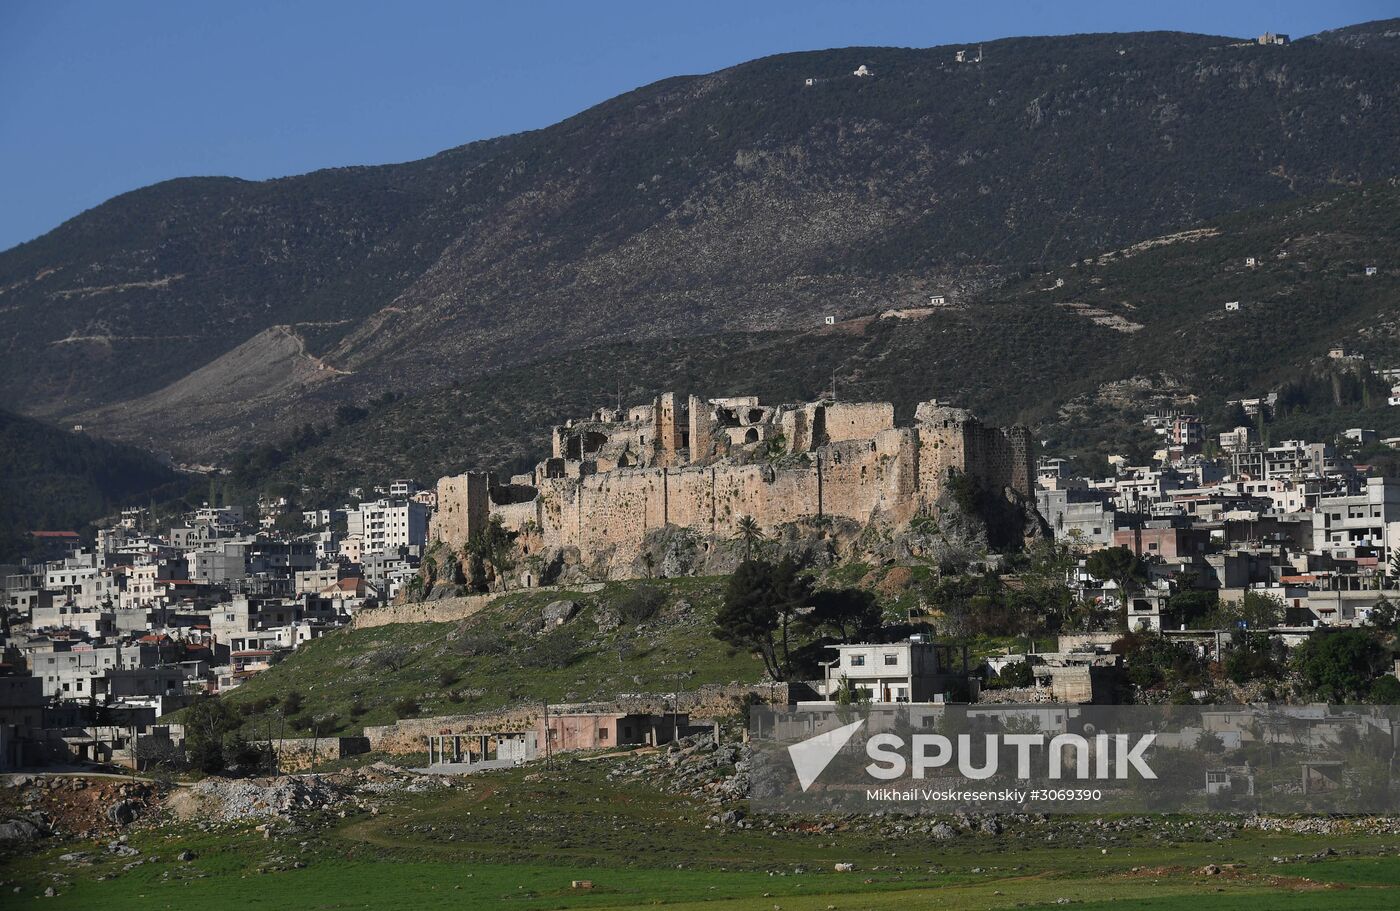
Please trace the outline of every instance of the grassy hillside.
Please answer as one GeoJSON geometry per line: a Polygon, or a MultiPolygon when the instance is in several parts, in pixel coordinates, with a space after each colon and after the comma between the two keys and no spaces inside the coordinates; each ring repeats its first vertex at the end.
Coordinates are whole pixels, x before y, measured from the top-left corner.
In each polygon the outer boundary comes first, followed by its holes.
{"type": "MultiPolygon", "coordinates": [[[[1024,38],[987,42],[981,64],[956,64],[953,49],[853,48],[774,56],[706,75],[673,78],[620,96],[544,130],[473,144],[405,165],[340,169],[260,183],[215,178],[167,182],[113,199],[40,238],[0,254],[0,307],[5,308],[9,355],[0,366],[0,401],[39,414],[73,415],[120,437],[207,457],[246,439],[273,439],[340,402],[434,388],[500,368],[619,342],[797,329],[946,292],[973,298],[999,276],[1033,270],[1235,211],[1397,175],[1400,165],[1400,89],[1385,34],[1394,24],[1375,23],[1329,39],[1269,48],[1221,37],[1160,33],[1024,38]],[[863,80],[850,73],[863,62],[877,74],[863,80]]],[[[949,375],[975,370],[983,345],[948,348],[949,375]]]]}
{"type": "Polygon", "coordinates": [[[571,702],[613,698],[624,692],[652,693],[688,690],[707,683],[756,682],[762,677],[762,663],[749,654],[735,652],[709,634],[722,591],[723,578],[661,580],[652,584],[665,595],[657,616],[639,623],[618,617],[618,604],[636,585],[612,584],[597,593],[543,592],[510,594],[469,620],[450,623],[403,624],[334,633],[299,648],[290,658],[235,690],[228,698],[234,705],[255,710],[246,724],[250,735],[266,736],[266,718],[290,714],[286,735],[307,730],[320,717],[328,730],[352,731],[406,717],[486,711],[520,703],[571,702]],[[541,611],[549,602],[564,599],[578,601],[581,613],[556,631],[540,634],[541,611]],[[305,708],[287,712],[286,697],[293,689],[304,697],[305,708]],[[273,713],[256,711],[269,700],[283,700],[273,713]],[[599,621],[612,613],[618,626],[600,630],[599,621]]]}
{"type": "Polygon", "coordinates": [[[82,530],[90,523],[123,505],[142,504],[172,495],[184,487],[180,475],[144,452],[83,434],[65,431],[0,409],[0,561],[21,555],[27,547],[27,533],[32,530],[82,530]]]}

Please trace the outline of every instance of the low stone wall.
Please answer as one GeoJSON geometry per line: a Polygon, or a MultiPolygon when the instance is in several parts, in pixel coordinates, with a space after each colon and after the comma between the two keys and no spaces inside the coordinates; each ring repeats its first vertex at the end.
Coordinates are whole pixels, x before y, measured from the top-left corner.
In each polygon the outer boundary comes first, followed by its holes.
{"type": "Polygon", "coordinates": [[[343,758],[364,753],[370,751],[370,738],[362,737],[291,738],[273,739],[270,744],[277,755],[279,772],[283,773],[296,772],[310,767],[316,763],[343,758]]]}
{"type": "Polygon", "coordinates": [[[350,625],[352,629],[364,629],[399,623],[426,623],[458,621],[472,616],[499,598],[515,594],[541,592],[591,593],[603,589],[604,583],[591,582],[566,586],[551,585],[485,594],[460,596],[430,601],[399,603],[364,609],[355,614],[350,625]]]}
{"type": "Polygon", "coordinates": [[[364,629],[399,623],[416,623],[449,622],[465,619],[477,613],[492,602],[499,594],[465,596],[418,603],[393,604],[364,609],[356,613],[351,622],[351,629],[364,629]]]}
{"type": "Polygon", "coordinates": [[[981,690],[977,700],[977,704],[1025,704],[1048,703],[1053,701],[1050,691],[1046,688],[1030,686],[1032,687],[1011,687],[989,688],[981,690]]]}
{"type": "MultiPolygon", "coordinates": [[[[672,694],[628,694],[611,701],[549,705],[550,714],[593,713],[659,714],[672,711],[687,713],[694,719],[716,718],[732,713],[736,702],[751,694],[768,704],[789,704],[790,693],[788,683],[772,684],[716,684],[703,686],[694,691],[672,694]]],[[[391,754],[410,754],[424,751],[424,737],[439,734],[487,733],[533,729],[542,719],[544,708],[543,703],[533,703],[492,712],[411,719],[404,719],[389,725],[365,727],[364,734],[370,749],[391,754]]]]}
{"type": "Polygon", "coordinates": [[[1122,637],[1122,633],[1104,632],[1096,633],[1081,633],[1061,634],[1058,638],[1058,650],[1062,653],[1092,651],[1099,647],[1108,647],[1122,637]]]}

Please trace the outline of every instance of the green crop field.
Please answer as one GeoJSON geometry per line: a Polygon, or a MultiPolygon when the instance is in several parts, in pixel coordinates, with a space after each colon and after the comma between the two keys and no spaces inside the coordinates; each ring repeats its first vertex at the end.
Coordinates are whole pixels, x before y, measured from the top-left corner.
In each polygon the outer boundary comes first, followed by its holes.
{"type": "Polygon", "coordinates": [[[499,902],[518,909],[671,907],[717,909],[987,909],[1058,906],[1170,909],[1390,909],[1400,906],[1400,836],[1267,834],[1212,820],[1165,820],[1161,829],[1097,827],[1085,819],[1053,818],[1029,827],[1012,825],[1003,835],[972,835],[944,842],[860,826],[828,832],[818,821],[757,820],[754,829],[733,829],[708,822],[713,808],[689,796],[666,794],[613,758],[479,775],[448,792],[395,797],[378,813],[340,817],[334,810],[300,825],[274,823],[272,838],[244,825],[208,831],[173,825],[137,832],[131,839],[145,863],[108,855],[103,842],[68,842],[3,862],[4,906],[61,909],[401,909],[473,908],[499,902]],[[59,859],[70,851],[87,853],[88,863],[59,859]],[[854,872],[835,873],[835,863],[854,863],[854,872]],[[591,880],[592,889],[572,889],[573,880],[591,880]],[[1208,863],[1225,868],[1215,876],[1201,872],[1208,863]],[[182,863],[176,856],[187,849],[197,856],[182,863]]]}

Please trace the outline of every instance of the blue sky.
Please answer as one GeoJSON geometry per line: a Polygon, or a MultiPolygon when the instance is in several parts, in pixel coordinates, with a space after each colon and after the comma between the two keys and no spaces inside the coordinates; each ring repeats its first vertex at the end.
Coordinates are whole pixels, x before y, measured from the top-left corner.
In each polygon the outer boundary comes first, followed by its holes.
{"type": "Polygon", "coordinates": [[[113,195],[167,178],[192,175],[281,176],[329,166],[410,160],[476,139],[544,126],[628,89],[671,75],[705,72],[776,52],[857,45],[931,46],[1019,35],[1164,29],[1247,36],[1271,29],[1297,35],[1400,14],[1400,0],[1357,2],[1069,2],[856,2],[771,0],[508,2],[260,0],[156,2],[152,0],[0,0],[0,250],[31,238],[113,195]]]}

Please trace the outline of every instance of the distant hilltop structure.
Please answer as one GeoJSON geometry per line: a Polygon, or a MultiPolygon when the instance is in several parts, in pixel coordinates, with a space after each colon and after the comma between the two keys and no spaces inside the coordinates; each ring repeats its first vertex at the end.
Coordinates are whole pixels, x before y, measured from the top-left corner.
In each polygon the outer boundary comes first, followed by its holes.
{"type": "Polygon", "coordinates": [[[913,426],[896,427],[892,403],[825,401],[766,406],[756,397],[703,398],[691,395],[684,405],[671,392],[648,404],[624,409],[605,408],[552,429],[552,454],[529,472],[501,482],[491,473],[475,472],[440,478],[430,537],[459,548],[496,518],[535,548],[573,548],[581,562],[608,574],[622,574],[639,558],[649,534],[668,528],[686,529],[707,540],[735,538],[741,518],[752,518],[767,534],[801,520],[839,520],[899,528],[930,512],[953,472],[967,474],[989,490],[1030,501],[1035,494],[1032,442],[1026,427],[1003,430],[986,426],[968,411],[931,401],[918,405],[913,426]]]}
{"type": "Polygon", "coordinates": [[[1260,45],[1286,45],[1290,43],[1289,35],[1277,33],[1267,32],[1257,37],[1256,42],[1260,45]]]}

